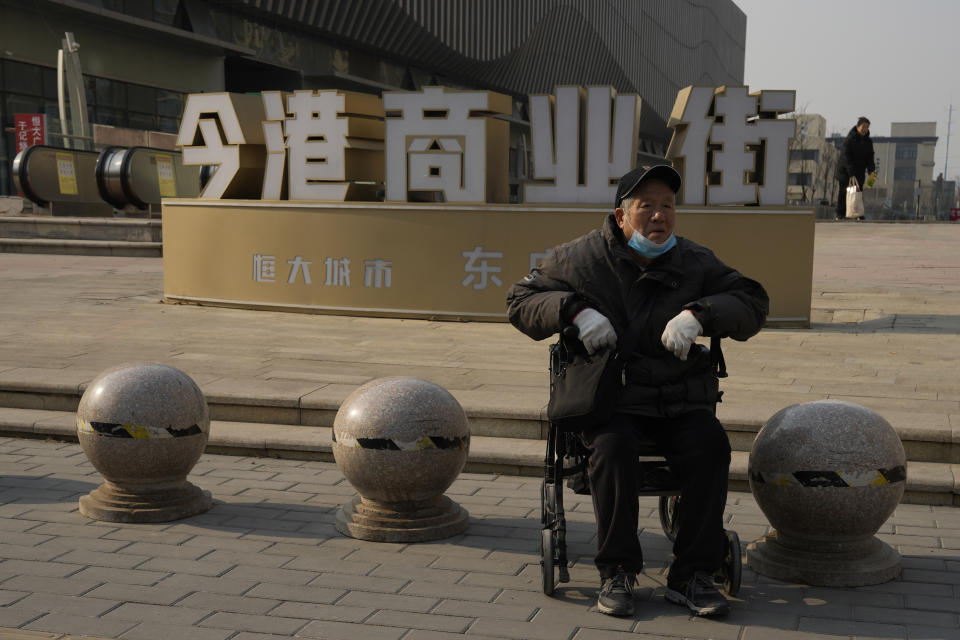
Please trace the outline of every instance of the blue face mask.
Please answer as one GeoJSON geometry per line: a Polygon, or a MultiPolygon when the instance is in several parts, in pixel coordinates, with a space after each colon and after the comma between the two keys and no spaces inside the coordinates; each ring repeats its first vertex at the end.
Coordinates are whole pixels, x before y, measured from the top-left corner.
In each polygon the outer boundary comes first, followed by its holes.
{"type": "Polygon", "coordinates": [[[628,245],[645,258],[652,259],[660,256],[668,251],[676,245],[676,238],[672,233],[664,243],[660,244],[656,243],[645,237],[635,229],[628,243],[628,245]]]}

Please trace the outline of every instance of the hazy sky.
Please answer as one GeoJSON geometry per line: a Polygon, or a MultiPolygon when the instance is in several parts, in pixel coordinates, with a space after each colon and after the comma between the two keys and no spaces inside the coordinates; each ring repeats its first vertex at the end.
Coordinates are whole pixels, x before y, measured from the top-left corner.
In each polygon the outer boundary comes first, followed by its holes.
{"type": "Polygon", "coordinates": [[[747,32],[744,83],[752,89],[796,89],[797,107],[826,117],[828,133],[847,132],[861,114],[871,119],[871,136],[890,136],[890,122],[938,122],[934,177],[944,169],[949,104],[954,104],[947,178],[960,176],[960,0],[733,0],[747,16],[747,32]]]}

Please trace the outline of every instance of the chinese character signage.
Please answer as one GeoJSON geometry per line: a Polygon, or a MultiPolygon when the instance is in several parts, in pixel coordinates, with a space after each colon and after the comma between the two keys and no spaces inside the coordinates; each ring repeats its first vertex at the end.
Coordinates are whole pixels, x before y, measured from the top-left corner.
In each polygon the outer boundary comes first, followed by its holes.
{"type": "Polygon", "coordinates": [[[197,298],[346,313],[362,311],[376,314],[501,319],[507,287],[549,253],[550,247],[596,224],[598,212],[564,211],[561,222],[544,231],[536,219],[516,220],[517,213],[502,205],[497,211],[453,204],[401,214],[389,202],[375,208],[363,203],[277,203],[276,210],[252,201],[209,201],[182,199],[164,201],[164,262],[164,294],[171,299],[197,298]],[[215,256],[210,251],[210,239],[197,231],[199,223],[203,229],[231,229],[230,242],[218,242],[215,256]],[[532,249],[527,246],[532,236],[538,236],[532,249]]]}
{"type": "Polygon", "coordinates": [[[386,200],[407,202],[409,191],[435,195],[436,200],[447,202],[505,202],[508,198],[507,171],[508,143],[508,122],[491,117],[497,115],[510,115],[512,107],[508,96],[490,92],[454,91],[438,87],[426,87],[421,93],[389,92],[384,94],[384,105],[387,115],[387,171],[386,200]]]}
{"type": "Polygon", "coordinates": [[[183,162],[187,165],[209,165],[216,168],[200,195],[201,198],[258,198],[262,196],[261,187],[266,159],[263,152],[265,123],[264,107],[260,97],[244,94],[211,93],[190,95],[186,103],[176,144],[182,147],[183,162]]]}
{"type": "Polygon", "coordinates": [[[56,152],[56,163],[57,169],[59,190],[61,195],[78,195],[78,188],[75,164],[73,154],[66,152],[56,152]]]}
{"type": "MultiPolygon", "coordinates": [[[[338,90],[189,95],[178,137],[185,163],[216,166],[199,199],[164,199],[164,296],[173,301],[333,313],[503,321],[506,289],[550,254],[552,247],[597,227],[612,210],[617,180],[637,164],[642,104],[637,95],[618,95],[611,87],[560,86],[550,95],[530,96],[531,179],[522,185],[521,198],[532,207],[505,203],[509,200],[509,119],[514,108],[510,97],[492,92],[429,87],[413,92],[385,92],[383,98],[338,90]]],[[[684,173],[683,205],[781,205],[785,202],[788,147],[795,121],[781,117],[794,109],[793,91],[748,92],[746,87],[690,87],[680,92],[669,124],[675,131],[667,156],[684,173]]],[[[752,277],[761,277],[771,296],[771,322],[809,322],[813,226],[811,211],[766,209],[761,216],[744,216],[761,209],[736,207],[682,210],[681,234],[711,247],[721,258],[752,277]]],[[[161,188],[169,178],[169,168],[158,158],[157,170],[161,188]]]]}
{"type": "Polygon", "coordinates": [[[31,146],[42,145],[45,143],[45,116],[42,114],[26,114],[18,113],[14,115],[14,130],[16,149],[16,154],[31,146]]]}
{"type": "Polygon", "coordinates": [[[535,95],[530,97],[531,136],[533,144],[533,178],[547,184],[533,183],[525,185],[524,196],[526,202],[551,203],[613,203],[615,195],[617,180],[635,166],[640,117],[640,98],[635,95],[618,96],[610,87],[591,87],[585,91],[579,87],[564,86],[556,88],[556,95],[535,95]],[[586,114],[586,122],[582,121],[581,114],[586,114]],[[579,179],[582,174],[584,179],[582,184],[579,179]]]}
{"type": "Polygon", "coordinates": [[[795,120],[778,117],[795,109],[795,91],[765,91],[749,94],[747,87],[702,87],[690,86],[679,92],[668,124],[675,130],[666,155],[683,175],[682,203],[686,205],[726,205],[735,204],[784,205],[786,201],[786,182],[790,140],[795,136],[795,120]]]}
{"type": "MultiPolygon", "coordinates": [[[[184,163],[216,166],[216,170],[200,196],[204,198],[335,201],[370,200],[464,203],[495,203],[509,201],[508,168],[510,97],[493,92],[427,87],[418,92],[385,92],[382,100],[373,95],[333,90],[284,92],[266,91],[261,96],[221,93],[189,95],[177,141],[183,148],[184,163]]],[[[747,87],[691,87],[680,90],[668,124],[675,131],[666,155],[684,176],[683,205],[785,205],[788,146],[795,129],[794,120],[781,117],[794,110],[794,91],[762,91],[749,94],[747,87]]],[[[531,95],[529,101],[533,178],[522,186],[526,203],[611,204],[618,179],[636,165],[641,107],[639,95],[619,95],[610,87],[559,86],[552,95],[531,95]]]]}
{"type": "Polygon", "coordinates": [[[160,197],[176,197],[176,184],[174,170],[174,160],[172,155],[158,153],[155,155],[158,181],[159,193],[160,197]]]}
{"type": "MultiPolygon", "coordinates": [[[[597,227],[610,206],[580,207],[540,205],[534,209],[502,205],[479,207],[467,203],[420,207],[403,204],[276,202],[182,199],[164,200],[164,294],[167,300],[339,314],[504,321],[506,289],[549,255],[550,248],[597,227]]],[[[750,217],[739,208],[724,210],[681,210],[684,236],[709,245],[718,256],[750,276],[760,278],[771,295],[771,322],[802,322],[809,318],[814,218],[810,212],[786,208],[750,217]]]]}

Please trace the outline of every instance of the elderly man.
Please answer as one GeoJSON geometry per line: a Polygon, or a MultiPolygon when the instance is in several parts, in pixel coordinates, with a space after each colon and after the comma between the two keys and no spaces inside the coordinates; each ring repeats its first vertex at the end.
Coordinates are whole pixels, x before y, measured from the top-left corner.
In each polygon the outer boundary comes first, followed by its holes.
{"type": "Polygon", "coordinates": [[[589,455],[588,471],[598,532],[595,562],[602,580],[597,609],[609,615],[632,615],[636,574],[642,570],[642,553],[637,534],[638,433],[655,440],[682,483],[679,529],[668,577],[666,597],[702,616],[727,613],[728,603],[711,578],[722,563],[728,545],[722,523],[730,458],[729,441],[714,412],[719,397],[717,373],[706,350],[691,347],[699,335],[745,340],[759,332],[768,312],[768,296],[761,285],[722,263],[710,250],[674,234],[676,197],[682,178],[669,164],[633,169],[619,181],[613,213],[607,216],[601,228],[560,246],[507,293],[508,315],[514,326],[535,340],[547,338],[573,324],[586,350],[592,354],[627,343],[636,346],[620,357],[626,361],[613,418],[581,433],[589,455]]]}

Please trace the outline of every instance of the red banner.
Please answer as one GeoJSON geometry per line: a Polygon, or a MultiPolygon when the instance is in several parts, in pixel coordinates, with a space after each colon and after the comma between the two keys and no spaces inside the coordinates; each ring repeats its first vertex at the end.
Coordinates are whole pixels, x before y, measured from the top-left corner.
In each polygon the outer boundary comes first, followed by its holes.
{"type": "Polygon", "coordinates": [[[45,138],[45,116],[42,114],[24,114],[18,113],[14,115],[14,124],[16,143],[16,152],[18,153],[24,149],[31,146],[44,144],[45,138]]]}

